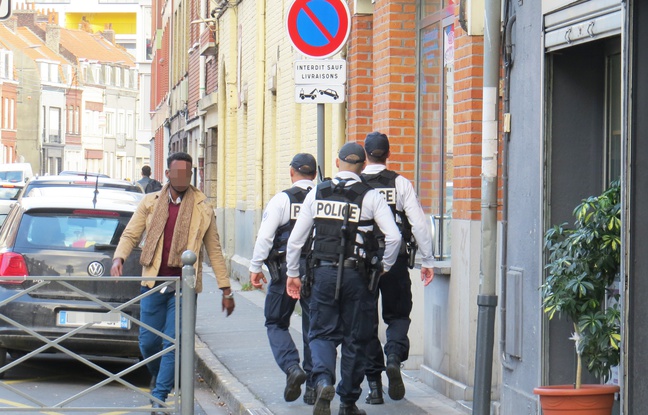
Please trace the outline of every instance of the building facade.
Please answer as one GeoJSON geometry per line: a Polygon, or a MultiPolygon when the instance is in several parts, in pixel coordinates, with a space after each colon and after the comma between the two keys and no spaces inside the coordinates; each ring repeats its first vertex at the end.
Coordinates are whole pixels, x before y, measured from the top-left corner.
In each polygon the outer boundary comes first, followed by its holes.
{"type": "MultiPolygon", "coordinates": [[[[150,89],[151,85],[151,53],[153,48],[151,0],[122,1],[118,0],[66,0],[62,1],[36,0],[17,0],[13,2],[17,10],[39,10],[57,13],[57,23],[65,31],[82,31],[86,33],[102,33],[113,43],[128,53],[128,58],[118,58],[113,62],[133,63],[136,74],[129,84],[125,84],[127,78],[124,72],[124,81],[115,86],[123,90],[137,87],[137,97],[128,103],[120,102],[121,106],[136,106],[123,115],[123,129],[115,125],[120,131],[113,134],[115,145],[111,144],[105,158],[101,152],[103,144],[99,145],[98,140],[103,141],[102,132],[97,126],[106,126],[103,116],[93,120],[87,129],[88,141],[97,144],[85,149],[79,148],[77,160],[87,160],[92,167],[107,172],[117,178],[139,179],[141,166],[150,163],[151,143],[150,89]],[[112,156],[118,160],[112,161],[112,156]]],[[[153,176],[162,180],[164,171],[153,169],[153,176]]],[[[68,144],[75,143],[75,132],[66,132],[71,140],[68,144]]],[[[119,122],[119,110],[113,108],[115,124],[119,122]]],[[[127,98],[121,100],[130,101],[127,97],[134,95],[129,92],[122,94],[127,98]]],[[[87,56],[80,56],[80,59],[93,60],[87,56]]],[[[74,161],[74,165],[81,165],[82,161],[74,161]]],[[[68,37],[68,42],[77,39],[68,37]]],[[[68,169],[77,169],[70,165],[68,169]]],[[[81,113],[79,119],[86,115],[81,113]]],[[[97,112],[93,108],[90,112],[97,112]]]]}
{"type": "MultiPolygon", "coordinates": [[[[639,215],[646,174],[641,166],[644,87],[642,69],[646,62],[642,48],[646,7],[639,1],[602,0],[501,1],[501,44],[500,85],[494,98],[500,109],[496,128],[498,165],[497,288],[498,301],[493,359],[492,411],[504,414],[541,413],[533,388],[542,384],[571,383],[573,363],[567,321],[547,321],[543,313],[539,288],[545,277],[544,231],[552,224],[570,221],[572,208],[583,198],[601,192],[611,181],[621,177],[623,185],[623,274],[618,284],[623,306],[623,359],[613,378],[622,388],[614,413],[640,413],[646,399],[639,371],[644,362],[639,350],[645,331],[638,323],[644,316],[642,272],[647,265],[640,254],[645,219],[639,215]]],[[[393,147],[389,165],[413,182],[432,225],[436,264],[434,282],[424,289],[413,270],[412,352],[404,367],[419,370],[423,381],[451,398],[469,404],[474,398],[477,304],[481,280],[481,205],[484,69],[484,0],[350,0],[351,32],[346,46],[333,58],[347,60],[346,103],[325,104],[323,118],[323,175],[334,175],[337,150],[347,141],[362,142],[367,133],[378,129],[389,136],[393,147]]],[[[294,67],[295,60],[306,59],[289,42],[285,17],[293,1],[201,0],[168,2],[157,0],[152,3],[154,39],[151,106],[157,166],[169,152],[183,150],[195,156],[196,185],[201,185],[217,209],[219,230],[232,275],[244,282],[263,208],[274,194],[290,185],[287,165],[295,152],[318,152],[318,115],[316,105],[299,102],[294,67]]]]}

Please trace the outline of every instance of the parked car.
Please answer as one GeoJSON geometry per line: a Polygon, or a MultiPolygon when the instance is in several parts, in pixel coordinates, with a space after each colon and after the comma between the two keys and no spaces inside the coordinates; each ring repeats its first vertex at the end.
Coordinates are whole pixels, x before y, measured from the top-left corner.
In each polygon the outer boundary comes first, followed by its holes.
{"type": "Polygon", "coordinates": [[[45,176],[32,178],[24,187],[23,191],[18,196],[18,198],[30,197],[38,194],[38,192],[33,192],[34,189],[49,187],[54,188],[85,187],[83,188],[111,189],[144,194],[142,188],[136,184],[123,180],[100,177],[89,177],[69,175],[59,175],[55,176],[45,176]]]}
{"type": "MultiPolygon", "coordinates": [[[[82,294],[54,281],[35,288],[39,282],[22,278],[38,276],[71,277],[86,276],[105,277],[105,281],[78,281],[70,283],[101,301],[116,307],[139,295],[140,285],[138,281],[121,281],[110,276],[112,257],[120,236],[144,194],[100,188],[96,195],[94,189],[82,188],[39,188],[44,193],[37,197],[24,197],[14,204],[0,232],[0,277],[15,276],[14,280],[0,279],[0,304],[0,314],[51,340],[57,339],[81,325],[91,322],[96,323],[59,343],[74,353],[102,356],[139,357],[138,336],[139,326],[117,313],[108,313],[106,309],[82,294]]],[[[41,347],[43,342],[30,334],[0,318],[0,367],[6,364],[7,352],[18,356],[41,347]]],[[[139,261],[140,249],[135,249],[124,265],[124,276],[141,276],[139,261]]],[[[126,314],[139,319],[139,303],[124,308],[126,314]]],[[[51,346],[46,352],[57,352],[51,346]]]]}
{"type": "Polygon", "coordinates": [[[8,183],[0,182],[0,226],[4,221],[9,211],[11,206],[17,201],[18,195],[20,191],[23,187],[23,183],[8,183]]]}
{"type": "Polygon", "coordinates": [[[32,167],[30,163],[5,163],[0,165],[0,182],[20,183],[23,184],[30,178],[33,177],[32,167]]]}
{"type": "Polygon", "coordinates": [[[65,170],[67,171],[62,171],[58,174],[61,175],[72,175],[76,176],[93,177],[99,177],[110,178],[110,176],[106,174],[101,173],[89,172],[75,171],[65,170]]]}

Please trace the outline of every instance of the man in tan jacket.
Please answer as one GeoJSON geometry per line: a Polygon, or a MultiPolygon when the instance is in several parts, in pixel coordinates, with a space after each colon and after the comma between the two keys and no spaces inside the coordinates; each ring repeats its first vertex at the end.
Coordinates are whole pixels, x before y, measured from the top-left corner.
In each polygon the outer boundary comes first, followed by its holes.
{"type": "MultiPolygon", "coordinates": [[[[196,264],[196,294],[202,291],[202,252],[204,247],[215,273],[218,285],[223,292],[222,309],[228,316],[233,312],[235,305],[217,231],[213,210],[200,190],[190,185],[192,173],[192,158],[188,153],[178,152],[168,156],[166,175],[169,181],[160,191],[148,194],[144,197],[123,233],[116,249],[111,270],[111,276],[122,276],[123,261],[140,242],[145,234],[140,259],[143,277],[169,276],[180,276],[182,268],[181,255],[187,249],[199,255],[196,264]]],[[[172,286],[168,286],[142,299],[140,306],[141,321],[175,339],[175,295],[172,286]]],[[[175,353],[167,353],[147,365],[153,378],[151,395],[163,403],[172,389],[174,380],[175,353]]],[[[147,358],[170,346],[168,342],[144,327],[140,327],[140,347],[143,357],[147,358]]],[[[158,284],[154,281],[143,281],[142,292],[146,292],[158,284]]],[[[151,401],[153,408],[164,407],[159,401],[151,401]]]]}

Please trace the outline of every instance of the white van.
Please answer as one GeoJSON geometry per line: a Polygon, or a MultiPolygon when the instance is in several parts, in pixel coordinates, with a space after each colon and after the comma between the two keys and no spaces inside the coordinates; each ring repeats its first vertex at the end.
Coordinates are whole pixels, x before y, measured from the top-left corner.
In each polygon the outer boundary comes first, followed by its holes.
{"type": "Polygon", "coordinates": [[[30,163],[8,163],[6,164],[0,164],[0,182],[20,183],[24,184],[29,178],[33,177],[32,167],[30,163]]]}

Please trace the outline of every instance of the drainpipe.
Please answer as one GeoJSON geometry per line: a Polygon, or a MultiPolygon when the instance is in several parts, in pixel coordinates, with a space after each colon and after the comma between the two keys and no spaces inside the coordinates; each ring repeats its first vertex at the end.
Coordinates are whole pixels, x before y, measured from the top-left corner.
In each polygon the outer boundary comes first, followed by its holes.
{"type": "Polygon", "coordinates": [[[497,190],[498,150],[498,95],[500,50],[501,0],[486,0],[485,5],[484,38],[484,67],[482,123],[482,185],[481,208],[481,261],[479,294],[477,299],[478,311],[474,388],[473,415],[490,415],[494,335],[497,302],[496,287],[497,225],[497,190]]]}
{"type": "Polygon", "coordinates": [[[257,63],[258,67],[256,73],[257,77],[256,82],[256,104],[257,108],[256,115],[255,177],[255,181],[258,187],[255,193],[255,197],[254,208],[259,220],[263,206],[263,166],[264,156],[263,152],[264,142],[264,134],[265,94],[266,61],[265,50],[265,30],[266,0],[257,1],[258,12],[256,25],[257,31],[257,63]]]}
{"type": "Polygon", "coordinates": [[[514,366],[508,359],[508,355],[505,350],[507,333],[506,330],[506,303],[507,295],[506,282],[508,233],[508,180],[509,162],[510,120],[510,74],[514,63],[514,59],[512,55],[512,29],[516,19],[516,14],[508,18],[509,3],[507,0],[505,8],[504,17],[506,21],[505,30],[505,39],[503,59],[505,72],[503,94],[503,112],[504,112],[502,164],[502,234],[500,264],[500,294],[502,306],[500,309],[500,361],[503,367],[513,371],[514,366]]]}

